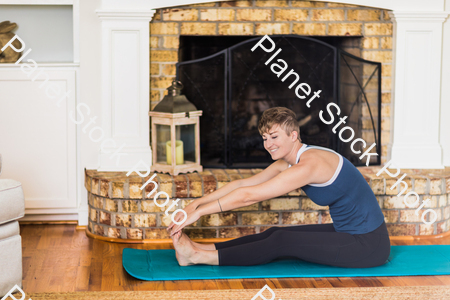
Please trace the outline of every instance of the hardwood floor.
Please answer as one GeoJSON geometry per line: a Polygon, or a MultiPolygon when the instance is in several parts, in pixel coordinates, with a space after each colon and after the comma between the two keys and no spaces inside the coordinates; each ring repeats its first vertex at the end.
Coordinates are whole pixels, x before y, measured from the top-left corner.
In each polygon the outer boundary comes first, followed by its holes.
{"type": "MultiPolygon", "coordinates": [[[[272,288],[307,288],[405,286],[432,285],[450,285],[450,275],[442,276],[375,277],[331,278],[299,278],[265,279],[202,280],[176,281],[157,281],[151,282],[138,280],[128,275],[122,267],[121,256],[122,248],[151,249],[163,249],[172,248],[172,244],[124,244],[110,243],[88,238],[83,230],[76,230],[76,225],[21,225],[23,260],[23,290],[27,293],[50,292],[99,291],[173,290],[246,289],[261,289],[266,283],[272,288]]],[[[443,239],[428,241],[420,241],[390,242],[393,245],[450,244],[450,237],[443,239]]]]}

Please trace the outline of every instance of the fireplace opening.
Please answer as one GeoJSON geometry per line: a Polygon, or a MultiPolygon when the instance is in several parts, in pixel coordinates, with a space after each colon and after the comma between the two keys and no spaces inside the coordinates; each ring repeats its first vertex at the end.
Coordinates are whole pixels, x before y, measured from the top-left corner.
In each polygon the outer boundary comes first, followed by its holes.
{"type": "MultiPolygon", "coordinates": [[[[199,59],[209,56],[233,46],[241,42],[256,38],[257,37],[262,38],[262,36],[189,36],[181,35],[179,39],[178,57],[180,62],[199,59]]],[[[362,36],[314,36],[314,39],[321,41],[350,53],[356,56],[361,56],[361,48],[362,36]]]]}
{"type": "MultiPolygon", "coordinates": [[[[377,146],[371,151],[381,154],[381,63],[361,59],[361,37],[308,37],[293,35],[271,35],[277,47],[282,49],[276,59],[283,59],[300,77],[300,82],[307,82],[313,91],[322,90],[319,101],[312,101],[309,109],[304,101],[295,96],[295,88],[289,89],[290,79],[283,82],[271,71],[270,64],[264,64],[274,53],[267,53],[260,49],[250,50],[261,38],[253,36],[181,36],[176,76],[184,85],[183,94],[199,109],[203,111],[200,123],[200,148],[202,165],[207,168],[264,168],[273,163],[269,153],[264,149],[262,138],[257,129],[259,120],[264,110],[277,106],[283,106],[295,111],[300,125],[300,135],[303,143],[325,147],[335,150],[351,161],[356,167],[365,164],[350,148],[350,143],[343,143],[332,129],[339,120],[330,125],[323,124],[318,115],[321,110],[326,114],[326,106],[331,102],[336,103],[341,109],[340,117],[348,116],[345,126],[351,127],[355,133],[353,140],[361,137],[369,146],[375,142],[377,146]]],[[[380,165],[380,154],[370,160],[370,165],[380,165]]],[[[354,150],[365,152],[362,143],[355,143],[354,150]]],[[[341,138],[346,139],[351,136],[348,129],[341,138]]]]}

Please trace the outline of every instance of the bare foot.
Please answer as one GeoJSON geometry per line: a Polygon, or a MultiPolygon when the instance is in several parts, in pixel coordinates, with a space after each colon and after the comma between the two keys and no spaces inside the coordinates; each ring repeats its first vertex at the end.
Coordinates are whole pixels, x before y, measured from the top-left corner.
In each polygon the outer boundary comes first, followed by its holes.
{"type": "Polygon", "coordinates": [[[188,240],[192,245],[193,247],[198,249],[211,251],[212,250],[216,250],[215,245],[213,244],[205,244],[197,243],[191,240],[188,236],[184,234],[188,240]]]}
{"type": "Polygon", "coordinates": [[[197,243],[193,241],[187,236],[186,236],[189,241],[193,246],[195,248],[203,250],[207,250],[211,251],[212,250],[216,250],[215,245],[213,244],[205,244],[197,243]]]}
{"type": "Polygon", "coordinates": [[[179,232],[173,236],[172,235],[173,244],[176,251],[176,257],[178,262],[180,266],[187,266],[195,264],[195,258],[199,253],[198,249],[195,248],[191,243],[188,237],[183,233],[179,232]]]}

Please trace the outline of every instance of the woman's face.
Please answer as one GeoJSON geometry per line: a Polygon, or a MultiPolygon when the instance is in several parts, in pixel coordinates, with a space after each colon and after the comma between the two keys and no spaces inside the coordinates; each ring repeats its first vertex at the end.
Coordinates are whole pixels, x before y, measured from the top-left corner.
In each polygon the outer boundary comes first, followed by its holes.
{"type": "Polygon", "coordinates": [[[287,135],[285,131],[276,123],[269,131],[268,133],[264,133],[262,137],[263,137],[264,145],[265,149],[270,153],[273,160],[277,160],[289,154],[292,149],[294,140],[293,138],[294,130],[291,134],[291,137],[287,135]]]}

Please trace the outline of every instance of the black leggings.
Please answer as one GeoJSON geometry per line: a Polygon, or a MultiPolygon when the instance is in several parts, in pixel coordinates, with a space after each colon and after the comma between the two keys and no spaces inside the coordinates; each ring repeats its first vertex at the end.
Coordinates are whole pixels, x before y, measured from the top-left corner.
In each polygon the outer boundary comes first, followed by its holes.
{"type": "Polygon", "coordinates": [[[390,241],[385,221],[379,227],[370,233],[360,234],[352,234],[335,231],[332,223],[293,226],[289,227],[273,227],[261,233],[247,236],[224,242],[215,244],[219,258],[219,265],[229,265],[240,266],[264,264],[276,259],[284,257],[296,258],[310,262],[327,265],[352,268],[365,268],[383,265],[388,259],[390,252],[390,241]]]}

